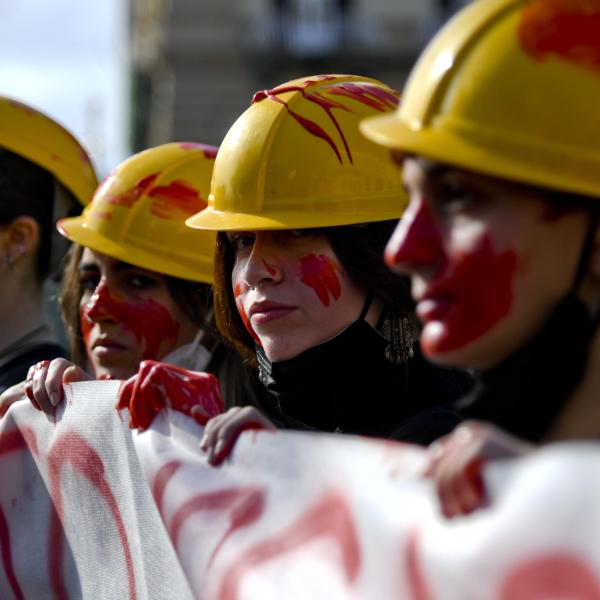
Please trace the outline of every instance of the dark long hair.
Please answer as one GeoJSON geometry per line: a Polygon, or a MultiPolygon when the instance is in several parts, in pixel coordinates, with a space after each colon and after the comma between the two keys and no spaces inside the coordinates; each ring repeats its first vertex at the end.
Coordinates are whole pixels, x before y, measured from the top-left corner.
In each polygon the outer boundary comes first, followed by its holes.
{"type": "MultiPolygon", "coordinates": [[[[388,312],[393,314],[396,319],[409,319],[413,332],[417,330],[408,280],[389,271],[383,260],[384,248],[396,225],[397,219],[363,224],[323,228],[314,230],[325,235],[340,262],[354,283],[369,293],[383,301],[388,312]]],[[[246,329],[236,307],[231,281],[231,275],[234,265],[235,255],[225,233],[220,232],[217,237],[215,265],[214,301],[216,324],[222,335],[229,343],[235,347],[249,365],[257,367],[254,341],[246,329]]]]}

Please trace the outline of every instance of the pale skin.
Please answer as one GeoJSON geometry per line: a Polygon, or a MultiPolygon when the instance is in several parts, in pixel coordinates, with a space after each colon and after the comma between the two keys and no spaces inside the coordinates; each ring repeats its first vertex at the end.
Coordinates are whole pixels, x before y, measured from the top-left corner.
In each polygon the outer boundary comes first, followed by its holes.
{"type": "MultiPolygon", "coordinates": [[[[386,262],[394,271],[410,276],[418,314],[424,325],[421,339],[423,348],[430,359],[444,365],[490,369],[506,359],[536,333],[553,308],[567,292],[572,284],[590,220],[589,213],[583,209],[556,211],[545,201],[543,192],[508,182],[439,164],[420,157],[402,158],[399,154],[396,159],[403,164],[404,181],[410,196],[410,204],[386,248],[386,262]]],[[[480,467],[486,459],[526,453],[532,447],[488,425],[470,421],[432,446],[428,475],[436,481],[443,513],[450,517],[469,513],[483,503],[484,492],[480,485],[480,467]]],[[[600,435],[600,421],[590,424],[589,404],[600,389],[598,373],[600,350],[596,339],[587,373],[579,389],[555,424],[552,439],[577,438],[600,435]]],[[[597,232],[587,272],[578,293],[590,310],[596,312],[600,299],[600,236],[597,232]]]]}
{"type": "MultiPolygon", "coordinates": [[[[84,338],[91,368],[97,379],[126,379],[136,374],[141,361],[148,358],[159,360],[176,348],[191,341],[198,331],[197,327],[183,312],[170,295],[164,275],[123,262],[85,248],[79,266],[79,273],[82,292],[80,307],[82,318],[87,320],[84,338]],[[141,337],[135,328],[140,322],[144,325],[143,316],[149,309],[151,317],[158,316],[165,324],[162,330],[141,337]],[[149,349],[154,356],[147,355],[149,349]]],[[[63,384],[92,378],[86,371],[64,359],[56,359],[48,364],[39,363],[30,373],[28,396],[36,407],[50,414],[63,397],[63,384]]],[[[15,389],[11,388],[11,398],[20,398],[23,391],[21,387],[15,389]]],[[[8,405],[10,398],[0,398],[0,406],[8,405]]]]}
{"type": "MultiPolygon", "coordinates": [[[[274,362],[291,359],[308,349],[337,335],[358,318],[366,299],[366,292],[354,284],[339,262],[325,236],[308,230],[283,230],[279,231],[245,231],[228,233],[228,238],[234,249],[235,259],[231,280],[239,313],[247,316],[247,328],[253,332],[269,360],[274,362]],[[314,278],[307,275],[307,264],[310,275],[322,268],[322,275],[314,278]]],[[[217,464],[226,456],[240,433],[246,429],[275,429],[272,423],[253,407],[237,407],[212,419],[207,424],[201,445],[210,463],[217,464]]],[[[374,325],[381,314],[382,303],[375,299],[366,316],[366,321],[374,325]]]]}

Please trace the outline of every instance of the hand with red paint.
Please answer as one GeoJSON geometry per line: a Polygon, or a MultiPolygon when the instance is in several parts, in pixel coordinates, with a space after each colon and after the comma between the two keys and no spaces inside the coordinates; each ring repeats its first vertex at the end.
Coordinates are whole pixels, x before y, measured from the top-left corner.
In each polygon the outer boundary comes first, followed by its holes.
{"type": "Polygon", "coordinates": [[[486,504],[486,494],[482,477],[482,470],[488,460],[521,456],[530,452],[535,447],[487,423],[472,421],[460,425],[450,434],[433,443],[429,448],[429,464],[425,475],[434,480],[442,512],[446,518],[469,514],[486,504]]]}
{"type": "Polygon", "coordinates": [[[170,408],[190,416],[197,422],[202,425],[223,411],[223,403],[220,392],[218,380],[211,374],[190,371],[157,361],[145,360],[140,363],[138,373],[126,381],[120,389],[117,409],[128,408],[130,416],[129,427],[143,430],[147,429],[158,412],[164,408],[170,408]]]}
{"type": "Polygon", "coordinates": [[[199,446],[207,455],[207,461],[212,465],[218,465],[229,455],[237,439],[242,432],[248,430],[261,430],[276,431],[276,427],[257,409],[251,406],[235,407],[220,415],[209,420],[206,425],[204,435],[199,446]]]}
{"type": "Polygon", "coordinates": [[[30,367],[26,380],[23,384],[24,392],[35,408],[50,415],[54,413],[55,408],[64,398],[63,385],[74,382],[90,380],[91,376],[82,369],[66,359],[58,358],[51,361],[41,361],[30,367]]]}

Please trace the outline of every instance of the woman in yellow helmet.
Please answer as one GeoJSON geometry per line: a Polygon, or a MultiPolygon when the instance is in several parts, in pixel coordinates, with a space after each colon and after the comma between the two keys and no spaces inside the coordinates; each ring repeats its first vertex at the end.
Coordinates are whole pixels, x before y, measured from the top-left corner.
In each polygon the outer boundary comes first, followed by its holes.
{"type": "MultiPolygon", "coordinates": [[[[212,316],[210,286],[213,276],[214,234],[193,231],[185,226],[184,219],[204,206],[217,148],[201,144],[169,143],[137,154],[123,162],[98,189],[92,202],[81,217],[61,220],[58,226],[61,233],[75,243],[65,273],[61,305],[71,344],[71,355],[77,369],[67,360],[40,363],[31,371],[26,392],[38,407],[50,413],[62,396],[62,382],[88,378],[83,369],[89,368],[97,379],[127,379],[139,371],[141,379],[153,370],[154,361],[162,361],[188,370],[216,372],[236,362],[235,355],[226,351],[210,327],[212,316]]],[[[214,391],[215,381],[205,375],[190,375],[187,380],[201,391],[207,387],[214,391]]],[[[132,411],[132,422],[146,427],[152,417],[141,409],[132,411]]],[[[227,397],[237,378],[222,377],[227,397]]],[[[175,396],[168,399],[173,406],[185,400],[175,396]]]]}
{"type": "Polygon", "coordinates": [[[410,78],[401,108],[396,114],[366,121],[362,128],[369,138],[396,151],[396,159],[402,166],[411,202],[387,248],[387,262],[398,272],[410,275],[418,314],[423,324],[422,345],[429,358],[444,365],[479,369],[479,383],[463,407],[467,416],[500,426],[507,434],[477,422],[464,427],[435,449],[431,472],[438,482],[444,510],[450,516],[469,512],[483,500],[478,470],[483,459],[523,450],[529,446],[511,436],[535,443],[557,439],[599,437],[600,345],[597,329],[600,313],[600,114],[596,100],[600,95],[600,5],[597,0],[491,0],[473,3],[439,33],[421,57],[410,78]]]}
{"type": "Polygon", "coordinates": [[[66,355],[66,351],[59,345],[44,319],[43,302],[43,284],[49,275],[56,275],[67,245],[55,232],[54,224],[58,218],[79,213],[82,205],[88,203],[97,184],[96,176],[87,154],[71,134],[52,119],[28,106],[6,97],[0,97],[0,266],[2,285],[0,300],[0,393],[24,379],[30,365],[42,360],[66,355]]]}
{"type": "Polygon", "coordinates": [[[406,203],[399,175],[386,152],[360,137],[357,124],[365,116],[390,112],[397,104],[398,94],[380,82],[359,76],[318,76],[294,81],[255,95],[252,105],[228,131],[217,156],[208,208],[187,221],[192,227],[219,231],[216,258],[215,302],[217,323],[224,336],[237,348],[252,368],[252,395],[256,398],[208,423],[204,445],[212,462],[220,460],[241,429],[258,425],[373,435],[426,443],[447,431],[458,421],[456,413],[441,405],[461,393],[462,385],[452,374],[427,364],[420,355],[412,307],[404,278],[391,275],[382,261],[383,247],[406,203]]]}

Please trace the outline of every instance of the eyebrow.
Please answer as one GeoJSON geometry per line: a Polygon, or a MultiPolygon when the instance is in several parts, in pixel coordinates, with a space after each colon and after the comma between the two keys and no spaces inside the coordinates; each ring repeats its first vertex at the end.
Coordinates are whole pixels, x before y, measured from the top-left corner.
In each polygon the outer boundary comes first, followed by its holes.
{"type": "MultiPolygon", "coordinates": [[[[117,261],[113,264],[112,269],[117,272],[121,272],[128,269],[135,268],[139,268],[134,265],[123,261],[117,261]]],[[[79,271],[99,271],[100,267],[96,263],[91,262],[87,263],[79,263],[79,271]]]]}

